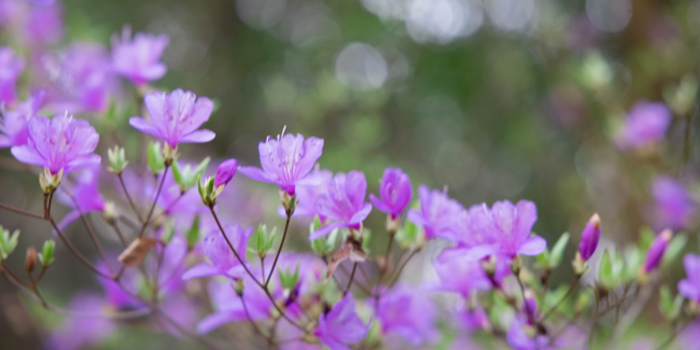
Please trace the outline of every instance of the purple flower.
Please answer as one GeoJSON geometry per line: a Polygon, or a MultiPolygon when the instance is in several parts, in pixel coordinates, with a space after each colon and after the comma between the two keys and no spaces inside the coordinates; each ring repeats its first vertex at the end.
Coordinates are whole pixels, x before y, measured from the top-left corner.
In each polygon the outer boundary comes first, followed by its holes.
{"type": "Polygon", "coordinates": [[[2,116],[0,128],[0,148],[18,146],[26,144],[29,137],[29,131],[28,124],[32,117],[36,116],[38,111],[43,103],[44,97],[44,93],[40,91],[22,103],[15,109],[7,112],[2,116]]]}
{"type": "Polygon", "coordinates": [[[315,137],[311,137],[305,140],[301,134],[286,134],[275,139],[268,137],[266,141],[259,143],[259,155],[262,169],[254,167],[241,167],[240,172],[247,176],[259,181],[275,184],[290,195],[295,195],[295,186],[310,185],[317,185],[321,179],[309,175],[322,153],[324,141],[315,137]]]}
{"type": "Polygon", "coordinates": [[[407,175],[397,168],[387,168],[384,173],[380,183],[380,197],[378,198],[370,193],[370,199],[376,208],[381,211],[390,215],[392,219],[396,219],[404,210],[409,203],[412,197],[412,189],[410,181],[407,175]]]}
{"type": "Polygon", "coordinates": [[[662,261],[665,251],[670,241],[673,237],[672,231],[667,229],[661,232],[654,240],[648,249],[644,264],[644,272],[648,273],[658,267],[662,261]]]}
{"type": "Polygon", "coordinates": [[[154,35],[141,33],[137,33],[132,40],[130,30],[126,27],[122,32],[121,41],[116,42],[113,49],[112,58],[112,64],[115,71],[119,74],[127,78],[137,85],[142,85],[150,81],[159,79],[165,75],[167,68],[165,64],[160,61],[161,56],[169,42],[169,38],[165,35],[154,35]]]}
{"type": "Polygon", "coordinates": [[[31,43],[40,45],[56,43],[60,40],[63,34],[64,26],[62,18],[62,7],[58,4],[54,3],[52,4],[31,6],[24,22],[23,30],[27,40],[31,43]]]}
{"type": "Polygon", "coordinates": [[[535,329],[528,325],[524,316],[519,315],[514,318],[507,332],[506,336],[507,344],[515,350],[552,350],[556,348],[551,344],[551,340],[548,336],[535,333],[535,329]]]}
{"type": "Polygon", "coordinates": [[[222,280],[214,280],[210,283],[209,292],[213,305],[216,311],[212,314],[205,317],[199,322],[196,328],[198,333],[202,334],[207,333],[226,324],[233,322],[247,320],[249,315],[251,320],[255,321],[269,317],[274,306],[263,290],[256,285],[249,277],[243,278],[244,284],[243,295],[239,297],[230,281],[222,280]],[[246,307],[248,311],[246,315],[246,307]]]}
{"type": "Polygon", "coordinates": [[[355,301],[351,293],[347,293],[329,312],[323,313],[319,316],[318,325],[314,333],[324,345],[328,346],[332,350],[349,350],[348,344],[356,343],[365,338],[368,332],[368,327],[357,314],[355,310],[355,301]]]}
{"type": "Polygon", "coordinates": [[[131,126],[141,131],[161,138],[169,145],[174,148],[180,143],[202,143],[211,141],[215,136],[214,132],[205,129],[197,130],[202,124],[208,120],[213,110],[214,105],[212,101],[205,97],[197,98],[194,93],[176,89],[170,95],[163,93],[152,93],[145,96],[145,105],[150,116],[151,121],[138,117],[132,117],[129,121],[131,126]]]}
{"type": "Polygon", "coordinates": [[[69,213],[58,223],[58,227],[62,230],[66,228],[70,223],[86,213],[95,212],[103,212],[105,205],[105,201],[99,191],[98,184],[98,179],[100,171],[100,166],[91,166],[80,172],[76,179],[76,184],[69,190],[63,190],[58,192],[58,199],[63,203],[74,209],[69,213]]]}
{"type": "Polygon", "coordinates": [[[435,340],[439,335],[436,328],[437,314],[436,308],[432,300],[426,294],[415,288],[404,286],[398,286],[382,294],[375,306],[375,313],[381,324],[381,331],[383,335],[397,334],[413,345],[418,345],[435,340]]]}
{"type": "Polygon", "coordinates": [[[661,228],[681,229],[689,225],[692,219],[695,210],[693,200],[681,184],[672,178],[667,176],[660,176],[653,181],[652,188],[652,193],[655,203],[655,215],[657,225],[661,228]]]}
{"type": "Polygon", "coordinates": [[[214,181],[214,187],[224,186],[228,184],[234,176],[236,172],[237,166],[237,160],[232,158],[225,161],[220,164],[217,169],[214,181]]]}
{"type": "Polygon", "coordinates": [[[329,185],[327,193],[320,196],[316,202],[317,212],[331,222],[309,236],[309,240],[314,240],[329,234],[334,230],[344,227],[359,229],[363,220],[368,216],[372,209],[372,205],[365,202],[367,185],[365,175],[359,171],[351,171],[346,174],[342,173],[336,174],[329,185]]]}
{"type": "Polygon", "coordinates": [[[700,302],[700,256],[691,253],[685,255],[684,262],[687,278],[678,282],[678,292],[688,299],[693,301],[700,302]]]}
{"type": "MultiPolygon", "coordinates": [[[[297,186],[295,190],[297,199],[297,203],[293,215],[297,217],[312,217],[319,215],[320,220],[323,221],[327,218],[318,212],[316,204],[318,198],[325,194],[333,180],[333,175],[332,171],[319,169],[320,170],[314,170],[309,176],[317,179],[318,183],[317,185],[302,186],[297,186]]],[[[278,211],[281,216],[286,216],[284,206],[280,206],[278,211]]]]}
{"type": "MultiPolygon", "coordinates": [[[[185,280],[196,278],[215,276],[219,275],[239,278],[243,276],[245,271],[239,260],[235,256],[221,232],[217,229],[206,235],[202,242],[202,246],[205,254],[211,263],[201,263],[194,266],[185,272],[182,277],[185,280]]],[[[246,248],[250,237],[253,231],[253,228],[243,229],[239,225],[233,225],[225,226],[226,235],[240,257],[245,260],[246,248]]]]}
{"type": "Polygon", "coordinates": [[[518,255],[524,255],[531,256],[540,254],[546,247],[546,242],[542,237],[536,236],[531,236],[532,228],[537,219],[537,209],[533,202],[525,200],[521,200],[515,206],[508,200],[505,201],[495,202],[490,211],[492,223],[492,230],[490,236],[485,238],[486,243],[480,243],[471,248],[468,255],[471,259],[479,259],[491,255],[496,255],[503,256],[507,259],[511,259],[518,255]]]}
{"type": "Polygon", "coordinates": [[[591,257],[597,248],[600,237],[600,219],[597,213],[590,218],[581,235],[581,240],[579,244],[579,250],[581,254],[582,259],[586,261],[591,257]]]}
{"type": "Polygon", "coordinates": [[[23,59],[15,55],[11,48],[7,47],[0,47],[0,102],[11,103],[17,99],[15,90],[16,84],[24,68],[25,64],[23,59]]]}
{"type": "Polygon", "coordinates": [[[482,267],[480,261],[476,261],[465,256],[464,251],[451,250],[447,250],[440,254],[433,264],[438,276],[439,281],[435,288],[436,290],[459,293],[463,298],[467,299],[473,291],[492,289],[492,284],[482,267]]]}
{"type": "Polygon", "coordinates": [[[637,149],[648,146],[663,140],[666,131],[672,119],[671,112],[665,104],[645,101],[635,103],[628,115],[623,128],[617,133],[616,140],[618,145],[621,149],[626,150],[637,149]]]}
{"type": "Polygon", "coordinates": [[[33,117],[29,123],[29,138],[26,145],[14,146],[11,150],[12,154],[21,162],[47,168],[53,175],[62,170],[67,173],[91,165],[99,164],[101,160],[100,156],[93,153],[99,140],[99,136],[95,130],[87,121],[74,119],[71,115],[60,115],[50,119],[40,116],[33,117]]]}
{"type": "Polygon", "coordinates": [[[72,311],[66,319],[63,324],[53,331],[47,342],[47,348],[59,350],[76,350],[97,345],[103,340],[112,334],[116,329],[116,324],[110,319],[105,307],[106,303],[99,295],[82,293],[77,295],[71,300],[69,308],[72,311]]]}
{"type": "Polygon", "coordinates": [[[409,210],[407,219],[416,224],[424,227],[426,238],[429,239],[440,237],[452,240],[456,233],[455,224],[464,209],[459,203],[449,197],[443,192],[436,190],[430,191],[426,185],[419,186],[420,211],[413,209],[409,210]]]}

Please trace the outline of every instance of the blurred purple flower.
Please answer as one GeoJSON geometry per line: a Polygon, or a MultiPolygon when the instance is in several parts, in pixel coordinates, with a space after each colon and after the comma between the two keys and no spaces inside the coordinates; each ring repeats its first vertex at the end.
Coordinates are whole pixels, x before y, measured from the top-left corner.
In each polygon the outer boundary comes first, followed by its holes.
{"type": "Polygon", "coordinates": [[[237,166],[237,160],[232,158],[223,162],[218,166],[215,177],[214,182],[214,187],[224,186],[228,184],[234,176],[236,172],[237,166]]]}
{"type": "Polygon", "coordinates": [[[491,321],[489,316],[487,312],[481,307],[475,308],[463,308],[457,311],[455,319],[460,325],[462,330],[464,330],[468,332],[472,332],[489,329],[491,326],[491,321]]]}
{"type": "Polygon", "coordinates": [[[663,231],[654,239],[647,252],[643,267],[644,272],[648,273],[653,270],[657,268],[661,263],[666,249],[669,243],[673,237],[672,231],[667,229],[663,231]]]}
{"type": "Polygon", "coordinates": [[[681,184],[672,178],[667,176],[659,176],[654,181],[652,185],[652,193],[655,203],[655,213],[656,223],[660,229],[670,228],[675,230],[683,228],[689,225],[693,217],[695,210],[694,202],[688,193],[681,184]]]}
{"type": "MultiPolygon", "coordinates": [[[[551,339],[545,335],[538,334],[530,335],[526,327],[532,327],[527,324],[524,316],[518,315],[513,320],[507,332],[506,339],[509,346],[515,350],[552,350],[556,348],[551,345],[551,339]]],[[[535,329],[533,327],[530,332],[535,333],[535,329]]]]}
{"type": "Polygon", "coordinates": [[[679,293],[688,299],[693,301],[700,302],[700,256],[690,253],[685,255],[684,260],[684,264],[687,278],[678,282],[678,289],[679,293]]]}
{"type": "Polygon", "coordinates": [[[132,40],[130,30],[126,27],[122,32],[121,40],[115,42],[112,54],[112,61],[113,69],[119,74],[127,78],[137,85],[143,85],[150,81],[159,79],[165,75],[167,68],[165,64],[159,61],[162,55],[169,42],[168,36],[164,35],[154,35],[141,33],[137,33],[132,40]]]}
{"type": "Polygon", "coordinates": [[[34,6],[29,6],[29,10],[24,21],[24,33],[28,42],[36,45],[53,44],[59,41],[62,37],[64,29],[64,24],[62,18],[62,9],[61,4],[55,3],[37,4],[34,6]]]}
{"type": "Polygon", "coordinates": [[[365,202],[367,185],[364,173],[357,171],[351,171],[346,174],[342,173],[336,174],[328,187],[328,192],[318,197],[316,204],[318,213],[331,222],[313,233],[309,236],[309,240],[314,240],[329,234],[334,230],[344,227],[359,229],[363,220],[368,216],[372,209],[372,205],[365,202]]]}
{"type": "Polygon", "coordinates": [[[422,185],[419,188],[420,210],[410,209],[406,218],[415,224],[423,226],[427,240],[439,237],[452,240],[456,233],[455,224],[464,209],[459,203],[449,197],[443,192],[436,190],[430,191],[427,186],[422,185]]]}
{"type": "Polygon", "coordinates": [[[407,175],[397,168],[387,168],[384,172],[380,185],[379,198],[372,194],[369,195],[371,201],[377,209],[391,216],[392,219],[396,219],[402,213],[409,203],[412,197],[412,189],[410,180],[407,175]]]}
{"type": "Polygon", "coordinates": [[[290,195],[295,195],[296,186],[313,185],[318,185],[321,179],[309,175],[322,153],[324,140],[312,136],[305,140],[301,134],[285,134],[274,139],[268,137],[266,141],[259,143],[259,155],[262,169],[254,167],[241,167],[240,172],[249,177],[259,181],[275,184],[290,195]]]}
{"type": "Polygon", "coordinates": [[[356,343],[365,338],[368,332],[368,327],[357,314],[355,310],[355,301],[351,293],[347,293],[331,310],[326,313],[319,314],[318,326],[314,332],[321,342],[332,350],[349,350],[348,344],[356,343]]]}
{"type": "Polygon", "coordinates": [[[36,116],[43,103],[44,97],[43,91],[39,91],[20,104],[13,110],[5,112],[1,119],[0,132],[0,148],[18,146],[26,144],[29,137],[29,131],[28,124],[32,117],[36,116]]]}
{"type": "Polygon", "coordinates": [[[73,187],[67,190],[65,188],[57,193],[57,199],[69,207],[74,209],[64,217],[58,224],[59,229],[63,230],[72,222],[77,219],[82,215],[92,212],[102,212],[104,209],[105,201],[99,191],[98,184],[99,173],[101,168],[98,164],[97,166],[91,166],[79,172],[73,187]]]}
{"type": "MultiPolygon", "coordinates": [[[[182,275],[182,279],[187,280],[195,278],[207,277],[220,275],[235,278],[240,278],[245,274],[245,270],[230,248],[227,242],[218,228],[206,235],[202,241],[202,245],[204,253],[211,263],[200,263],[192,267],[182,275]]],[[[225,226],[226,235],[240,257],[245,260],[246,247],[253,230],[252,228],[244,229],[237,224],[225,226]]]]}
{"type": "Polygon", "coordinates": [[[472,259],[480,259],[490,255],[496,255],[511,259],[518,255],[524,255],[531,256],[540,254],[546,247],[546,241],[540,236],[531,235],[533,226],[537,219],[537,209],[533,202],[525,200],[521,200],[515,206],[508,200],[505,201],[495,202],[490,211],[492,223],[492,231],[489,237],[485,238],[485,242],[477,244],[469,250],[468,256],[472,259]]]}
{"type": "Polygon", "coordinates": [[[247,277],[243,279],[245,287],[242,296],[238,296],[231,281],[221,280],[213,280],[209,286],[209,294],[216,312],[205,317],[198,323],[196,328],[198,333],[202,334],[207,333],[226,324],[233,322],[247,320],[249,315],[251,320],[255,321],[269,317],[274,306],[264,291],[255,284],[256,283],[247,277]],[[247,308],[248,316],[246,313],[247,308]]]}
{"type": "Polygon", "coordinates": [[[479,290],[487,290],[493,287],[486,273],[481,266],[481,262],[470,259],[465,255],[463,250],[446,250],[432,263],[437,273],[439,280],[434,289],[442,291],[459,293],[465,299],[469,298],[472,292],[479,290]]]}
{"type": "Polygon", "coordinates": [[[93,153],[99,140],[99,136],[95,130],[87,121],[74,119],[71,115],[60,115],[50,119],[40,116],[33,117],[29,123],[29,138],[26,145],[12,147],[11,152],[20,162],[45,167],[54,175],[62,169],[67,173],[87,166],[99,164],[101,160],[100,156],[93,153]]]}
{"type": "Polygon", "coordinates": [[[18,80],[24,68],[25,64],[24,60],[15,54],[11,48],[7,47],[0,47],[0,102],[8,103],[13,103],[17,98],[15,89],[18,80]]]}
{"type": "Polygon", "coordinates": [[[587,261],[592,256],[596,249],[598,245],[600,237],[601,232],[600,227],[600,216],[596,213],[590,218],[581,235],[581,240],[579,244],[579,250],[581,254],[582,260],[587,261]]]}
{"type": "Polygon", "coordinates": [[[101,341],[110,336],[117,328],[107,313],[105,301],[99,296],[92,294],[80,293],[71,300],[69,309],[74,312],[69,313],[64,323],[54,330],[48,339],[46,344],[48,348],[58,350],[77,350],[99,345],[101,341]]]}
{"type": "Polygon", "coordinates": [[[642,148],[653,144],[662,141],[672,118],[671,111],[666,105],[662,103],[643,101],[639,101],[633,105],[622,128],[616,136],[617,145],[623,150],[629,150],[642,148]]]}
{"type": "Polygon", "coordinates": [[[169,94],[165,93],[152,93],[145,96],[145,104],[150,117],[150,121],[140,117],[133,117],[128,121],[131,126],[141,131],[161,138],[169,145],[174,148],[180,143],[202,143],[211,141],[215,136],[213,131],[205,129],[197,129],[208,120],[213,110],[214,105],[212,101],[205,97],[197,98],[195,94],[189,91],[185,92],[179,88],[169,94]]]}
{"type": "Polygon", "coordinates": [[[395,334],[399,335],[413,345],[418,345],[434,341],[440,335],[436,328],[436,323],[438,318],[437,310],[433,302],[428,295],[418,289],[405,286],[397,286],[381,294],[381,298],[374,305],[375,313],[381,325],[381,331],[383,335],[395,334]]]}

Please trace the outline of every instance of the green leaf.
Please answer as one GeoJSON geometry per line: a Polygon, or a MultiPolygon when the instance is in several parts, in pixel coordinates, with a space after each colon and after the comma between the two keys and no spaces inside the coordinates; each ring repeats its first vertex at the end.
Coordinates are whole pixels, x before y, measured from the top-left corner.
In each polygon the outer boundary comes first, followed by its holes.
{"type": "Polygon", "coordinates": [[[189,247],[191,248],[195,246],[199,241],[201,237],[200,232],[200,216],[196,215],[191,226],[185,234],[185,237],[189,247]]]}
{"type": "Polygon", "coordinates": [[[551,251],[551,258],[550,263],[553,268],[557,267],[560,263],[563,257],[563,254],[568,243],[570,238],[570,233],[566,232],[562,234],[553,247],[551,251]]]}
{"type": "Polygon", "coordinates": [[[688,236],[682,233],[677,233],[669,243],[666,249],[663,259],[662,263],[665,265],[669,264],[676,260],[682,253],[686,245],[688,240],[688,236]]]}
{"type": "Polygon", "coordinates": [[[180,186],[181,190],[185,191],[184,190],[183,188],[185,187],[183,174],[180,168],[179,162],[176,159],[172,164],[172,171],[173,177],[176,183],[180,186]]]}
{"type": "Polygon", "coordinates": [[[599,281],[602,286],[607,289],[611,289],[615,286],[616,282],[615,277],[616,277],[615,264],[615,259],[611,250],[606,250],[603,255],[600,265],[599,276],[599,281]]]}
{"type": "Polygon", "coordinates": [[[147,157],[149,169],[155,174],[160,173],[164,169],[165,165],[163,157],[160,143],[156,142],[150,141],[148,146],[147,153],[147,157]]]}

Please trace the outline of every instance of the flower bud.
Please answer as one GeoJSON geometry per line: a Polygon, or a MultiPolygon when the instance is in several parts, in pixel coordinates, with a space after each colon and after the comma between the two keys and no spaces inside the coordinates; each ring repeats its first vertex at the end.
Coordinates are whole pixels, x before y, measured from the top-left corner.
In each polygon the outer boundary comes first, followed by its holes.
{"type": "Polygon", "coordinates": [[[38,259],[42,266],[42,267],[46,268],[55,261],[54,254],[55,246],[55,242],[52,240],[46,240],[42,248],[42,252],[38,254],[38,259]]]}
{"type": "Polygon", "coordinates": [[[104,206],[102,215],[105,221],[109,224],[114,224],[119,216],[119,212],[117,206],[113,203],[115,202],[107,201],[104,206]]]}
{"type": "Polygon", "coordinates": [[[125,148],[118,146],[116,146],[112,149],[108,149],[108,155],[109,165],[108,170],[118,175],[121,174],[125,167],[127,166],[128,162],[125,155],[125,148]]]}
{"type": "Polygon", "coordinates": [[[657,236],[649,247],[643,267],[643,272],[648,273],[657,268],[660,264],[664,255],[664,253],[670,241],[673,237],[672,230],[666,229],[657,236]]]}
{"type": "Polygon", "coordinates": [[[581,240],[579,246],[579,250],[583,261],[587,261],[591,257],[595,251],[598,245],[600,237],[600,217],[596,212],[589,220],[581,235],[581,240]]]}
{"type": "Polygon", "coordinates": [[[216,172],[214,185],[215,187],[224,186],[228,184],[234,176],[236,172],[237,168],[237,160],[232,158],[225,161],[221,163],[218,167],[216,172]]]}
{"type": "Polygon", "coordinates": [[[42,191],[45,195],[55,191],[61,183],[62,178],[63,174],[63,169],[61,169],[55,174],[51,173],[50,168],[45,168],[43,173],[39,174],[39,180],[42,191]]]}
{"type": "Polygon", "coordinates": [[[525,296],[524,303],[526,312],[528,312],[532,318],[537,318],[538,316],[538,306],[536,298],[532,290],[527,288],[524,292],[524,298],[525,296]]]}
{"type": "Polygon", "coordinates": [[[5,259],[13,252],[16,247],[18,243],[19,234],[19,230],[14,230],[16,231],[11,232],[0,226],[0,259],[5,259]]]}
{"type": "Polygon", "coordinates": [[[37,252],[35,248],[30,246],[27,249],[25,257],[25,270],[30,273],[34,270],[37,264],[37,252]]]}

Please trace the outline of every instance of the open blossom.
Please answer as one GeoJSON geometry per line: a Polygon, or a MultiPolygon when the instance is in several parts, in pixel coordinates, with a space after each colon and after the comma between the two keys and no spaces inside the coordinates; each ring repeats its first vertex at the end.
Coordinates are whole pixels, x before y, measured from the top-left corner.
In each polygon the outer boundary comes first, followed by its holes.
{"type": "Polygon", "coordinates": [[[470,259],[464,255],[463,251],[458,253],[456,250],[448,250],[443,252],[433,263],[439,279],[435,287],[436,290],[457,293],[466,299],[475,291],[480,290],[486,290],[492,288],[492,284],[482,267],[481,262],[470,259]]]}
{"type": "MultiPolygon", "coordinates": [[[[215,311],[215,312],[205,317],[198,323],[196,328],[198,333],[203,334],[207,333],[228,323],[247,320],[249,316],[254,321],[265,318],[270,316],[274,306],[268,297],[262,289],[257,287],[254,282],[247,275],[243,279],[244,285],[255,286],[251,288],[244,288],[243,295],[239,297],[230,281],[222,280],[211,280],[209,287],[209,292],[215,311]]],[[[276,298],[280,296],[273,293],[276,298]]]]}
{"type": "Polygon", "coordinates": [[[318,326],[314,332],[321,342],[332,350],[349,350],[348,344],[352,344],[360,341],[365,338],[368,332],[368,327],[357,314],[355,310],[355,301],[351,293],[347,293],[331,310],[320,315],[318,321],[318,326]]]}
{"type": "Polygon", "coordinates": [[[678,282],[678,287],[679,293],[688,299],[698,302],[700,302],[700,256],[691,253],[685,255],[684,262],[687,278],[678,282]]]}
{"type": "Polygon", "coordinates": [[[394,168],[389,168],[384,171],[380,184],[380,190],[379,197],[374,196],[374,194],[370,194],[370,199],[376,208],[381,211],[390,215],[392,219],[396,219],[402,213],[409,203],[412,197],[412,189],[409,177],[400,169],[394,168]]]}
{"type": "Polygon", "coordinates": [[[16,56],[12,49],[8,47],[0,47],[0,102],[11,103],[16,100],[16,84],[24,68],[24,60],[20,57],[16,56]]]}
{"type": "Polygon", "coordinates": [[[681,229],[689,225],[693,217],[695,210],[694,201],[682,185],[671,177],[665,176],[660,176],[653,181],[652,188],[652,193],[655,203],[655,212],[656,224],[661,228],[681,229]]]}
{"type": "Polygon", "coordinates": [[[260,142],[258,146],[261,168],[253,167],[241,167],[240,172],[247,176],[259,181],[275,184],[290,195],[295,195],[296,186],[311,185],[317,185],[321,179],[309,175],[322,153],[324,140],[312,136],[305,140],[301,134],[286,134],[275,139],[268,137],[265,142],[260,142]]]}
{"type": "MultiPolygon", "coordinates": [[[[244,268],[231,250],[226,240],[217,228],[205,236],[202,242],[204,253],[211,263],[201,263],[194,266],[188,270],[183,274],[182,278],[186,280],[190,279],[220,275],[238,278],[242,277],[245,272],[244,268]]],[[[226,235],[229,240],[241,258],[245,260],[245,254],[248,241],[253,231],[253,228],[243,229],[238,225],[234,225],[225,226],[226,235]]]]}
{"type": "Polygon", "coordinates": [[[594,214],[589,220],[587,224],[582,232],[581,236],[581,240],[579,244],[579,251],[583,260],[586,261],[592,256],[596,249],[598,245],[600,237],[600,219],[598,214],[594,214]]]}
{"type": "Polygon", "coordinates": [[[167,68],[165,64],[159,61],[162,55],[169,42],[169,38],[165,35],[154,35],[141,33],[137,33],[132,40],[130,31],[126,28],[122,33],[121,41],[118,41],[113,48],[112,59],[112,64],[115,71],[119,74],[131,80],[134,84],[141,85],[151,81],[159,79],[165,75],[167,68]]]}
{"type": "Polygon", "coordinates": [[[39,91],[20,104],[13,110],[5,112],[1,119],[0,132],[0,148],[12,147],[26,144],[29,137],[29,132],[28,125],[32,117],[36,116],[43,103],[44,97],[44,93],[39,91]]]}
{"type": "Polygon", "coordinates": [[[60,326],[53,330],[46,344],[47,348],[59,350],[74,350],[92,347],[98,345],[117,330],[117,325],[113,320],[108,317],[107,302],[99,295],[83,292],[73,297],[68,308],[72,311],[60,326]]]}
{"type": "Polygon", "coordinates": [[[98,179],[100,170],[100,166],[91,166],[79,172],[76,178],[75,186],[66,191],[58,191],[58,198],[62,203],[74,209],[69,213],[58,223],[58,227],[62,230],[66,227],[73,221],[79,218],[81,215],[92,212],[102,212],[105,207],[105,201],[99,191],[98,184],[98,179]]]}
{"type": "Polygon", "coordinates": [[[672,118],[671,111],[665,104],[645,101],[640,101],[635,104],[630,111],[623,127],[617,134],[617,144],[622,150],[636,149],[648,146],[662,141],[672,118]]]}
{"type": "Polygon", "coordinates": [[[380,322],[382,334],[386,335],[397,334],[413,345],[419,345],[433,340],[440,335],[436,328],[437,315],[437,310],[433,302],[429,296],[418,289],[405,286],[397,286],[381,294],[381,296],[375,304],[375,313],[380,322]]]}
{"type": "Polygon", "coordinates": [[[314,240],[329,234],[334,230],[344,227],[356,229],[360,228],[362,223],[372,210],[372,205],[365,202],[367,185],[365,175],[359,171],[351,171],[346,174],[342,173],[336,174],[329,185],[327,193],[320,196],[315,203],[319,214],[324,216],[331,223],[326,225],[313,233],[308,239],[314,240]]]}
{"type": "MultiPolygon", "coordinates": [[[[333,182],[333,174],[330,170],[319,169],[314,171],[308,176],[310,176],[318,180],[318,185],[297,186],[295,190],[297,199],[297,203],[293,215],[296,217],[313,217],[318,215],[321,221],[326,220],[325,216],[319,213],[316,205],[317,199],[327,192],[330,184],[333,182]]],[[[286,216],[285,209],[281,205],[278,211],[281,216],[286,216]]]]}
{"type": "Polygon", "coordinates": [[[197,98],[195,94],[189,91],[185,92],[179,88],[169,93],[152,93],[145,96],[145,104],[150,117],[150,121],[139,117],[130,117],[129,124],[134,128],[162,139],[170,146],[174,148],[180,143],[202,143],[211,141],[216,135],[211,130],[203,129],[197,129],[208,120],[213,110],[214,105],[212,101],[205,97],[197,98]]]}
{"type": "Polygon", "coordinates": [[[672,230],[664,230],[654,239],[647,252],[643,267],[645,273],[647,273],[657,268],[661,263],[666,249],[673,236],[672,230]]]}
{"type": "Polygon", "coordinates": [[[508,200],[505,201],[495,202],[491,209],[492,231],[486,242],[477,245],[469,250],[468,256],[473,259],[479,259],[491,255],[503,256],[507,259],[511,259],[518,255],[526,255],[531,256],[540,254],[546,247],[546,242],[542,237],[536,236],[531,236],[532,228],[537,219],[537,209],[533,202],[525,200],[521,200],[515,206],[508,200]]]}
{"type": "Polygon", "coordinates": [[[29,137],[26,145],[14,146],[11,150],[12,154],[21,162],[47,168],[53,175],[62,170],[67,173],[91,165],[99,164],[101,160],[100,156],[93,153],[99,140],[99,136],[95,130],[87,121],[79,120],[67,115],[60,115],[50,119],[40,116],[36,116],[31,119],[29,125],[29,137]]]}
{"type": "Polygon", "coordinates": [[[407,217],[411,222],[424,227],[426,238],[429,239],[440,237],[448,239],[452,239],[455,235],[455,224],[463,208],[459,203],[449,197],[443,192],[436,190],[430,190],[424,185],[419,187],[420,210],[411,209],[408,213],[407,217]]]}

